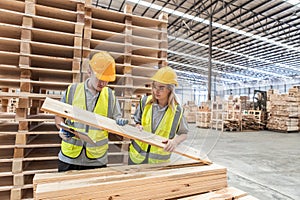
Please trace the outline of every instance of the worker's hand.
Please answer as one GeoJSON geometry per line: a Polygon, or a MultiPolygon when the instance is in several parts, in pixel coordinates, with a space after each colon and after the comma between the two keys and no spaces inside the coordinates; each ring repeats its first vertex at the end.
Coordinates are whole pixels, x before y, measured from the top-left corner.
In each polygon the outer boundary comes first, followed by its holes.
{"type": "Polygon", "coordinates": [[[70,132],[63,129],[60,129],[59,134],[60,137],[65,140],[69,140],[70,138],[76,136],[74,134],[70,132]]]}
{"type": "Polygon", "coordinates": [[[140,131],[144,130],[143,129],[143,126],[140,124],[136,124],[136,128],[140,131]]]}
{"type": "Polygon", "coordinates": [[[128,124],[129,121],[127,119],[121,118],[117,118],[116,121],[117,125],[121,126],[125,126],[124,125],[128,124]]]}
{"type": "Polygon", "coordinates": [[[177,143],[175,140],[169,140],[171,139],[167,140],[166,140],[162,142],[162,143],[166,144],[164,148],[165,151],[172,152],[174,151],[178,144],[177,143]]]}

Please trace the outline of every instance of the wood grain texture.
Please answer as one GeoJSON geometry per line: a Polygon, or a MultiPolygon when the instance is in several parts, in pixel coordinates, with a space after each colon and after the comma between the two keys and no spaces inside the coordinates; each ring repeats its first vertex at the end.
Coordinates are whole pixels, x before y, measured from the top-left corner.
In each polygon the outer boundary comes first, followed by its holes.
{"type": "MultiPolygon", "coordinates": [[[[139,140],[146,143],[163,148],[165,144],[161,143],[166,139],[165,138],[145,131],[140,131],[136,128],[132,126],[128,125],[122,126],[118,126],[115,121],[109,118],[101,116],[96,114],[64,103],[47,97],[41,109],[41,110],[58,115],[62,117],[74,120],[88,125],[106,130],[112,133],[120,135],[125,137],[131,139],[139,140]]],[[[175,149],[174,153],[176,153],[184,156],[198,161],[207,164],[212,164],[207,158],[200,158],[201,152],[198,150],[181,144],[175,149]]]]}
{"type": "Polygon", "coordinates": [[[40,175],[36,175],[35,199],[70,199],[75,197],[79,199],[162,199],[182,197],[220,189],[227,187],[227,181],[226,168],[213,164],[200,166],[195,165],[169,166],[164,167],[151,165],[123,166],[110,168],[98,169],[87,171],[76,171],[65,173],[48,174],[40,175]]]}

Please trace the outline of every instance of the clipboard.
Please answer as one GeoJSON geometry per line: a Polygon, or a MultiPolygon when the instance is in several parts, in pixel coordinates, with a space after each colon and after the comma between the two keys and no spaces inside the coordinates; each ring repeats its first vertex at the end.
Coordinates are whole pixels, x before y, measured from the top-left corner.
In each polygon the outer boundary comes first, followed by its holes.
{"type": "Polygon", "coordinates": [[[67,124],[60,123],[62,124],[58,124],[59,127],[74,134],[75,136],[83,141],[88,143],[94,146],[96,146],[95,140],[94,142],[91,138],[90,138],[86,132],[77,131],[73,129],[73,128],[66,125],[67,124]]]}

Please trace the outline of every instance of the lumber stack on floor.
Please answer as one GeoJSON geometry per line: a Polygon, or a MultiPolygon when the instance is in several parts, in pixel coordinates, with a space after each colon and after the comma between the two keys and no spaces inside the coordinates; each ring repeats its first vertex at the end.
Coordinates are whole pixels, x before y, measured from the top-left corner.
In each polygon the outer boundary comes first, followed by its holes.
{"type": "Polygon", "coordinates": [[[269,104],[271,108],[270,111],[268,119],[267,128],[270,130],[281,132],[289,133],[290,132],[297,132],[300,130],[299,127],[300,121],[299,123],[300,111],[300,89],[295,86],[295,87],[289,89],[289,93],[287,94],[270,94],[270,102],[269,104]]]}
{"type": "Polygon", "coordinates": [[[159,166],[147,165],[129,166],[113,167],[102,169],[74,172],[42,174],[36,175],[34,178],[35,191],[34,195],[35,199],[69,199],[73,198],[82,199],[163,199],[173,198],[177,199],[183,197],[221,189],[227,187],[227,181],[226,168],[219,166],[215,164],[209,165],[190,164],[190,165],[159,166]]]}
{"type": "Polygon", "coordinates": [[[242,127],[241,125],[242,131],[253,130],[260,130],[262,127],[262,111],[258,110],[244,110],[242,114],[242,127]]]}

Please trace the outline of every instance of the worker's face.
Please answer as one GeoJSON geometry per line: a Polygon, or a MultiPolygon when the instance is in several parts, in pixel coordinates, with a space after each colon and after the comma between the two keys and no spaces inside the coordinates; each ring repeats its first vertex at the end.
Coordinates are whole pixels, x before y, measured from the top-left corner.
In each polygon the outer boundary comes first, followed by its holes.
{"type": "Polygon", "coordinates": [[[152,86],[152,90],[154,95],[157,100],[164,100],[168,99],[170,92],[170,91],[167,86],[167,84],[163,84],[158,82],[153,82],[152,86]]]}
{"type": "Polygon", "coordinates": [[[108,82],[106,81],[99,80],[95,75],[93,71],[90,69],[89,73],[90,77],[90,83],[92,88],[90,89],[92,89],[99,92],[106,86],[107,86],[108,82]]]}

